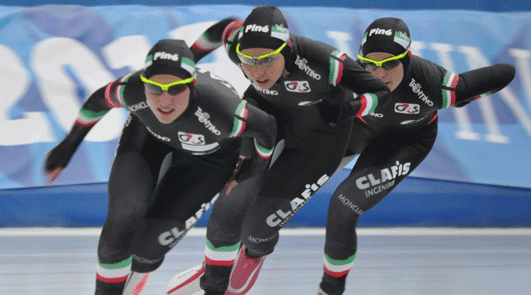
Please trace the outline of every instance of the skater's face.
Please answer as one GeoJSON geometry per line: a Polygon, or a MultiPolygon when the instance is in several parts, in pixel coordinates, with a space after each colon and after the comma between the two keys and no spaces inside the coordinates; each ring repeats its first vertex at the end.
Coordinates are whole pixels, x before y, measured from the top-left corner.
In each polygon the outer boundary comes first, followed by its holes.
{"type": "MultiPolygon", "coordinates": [[[[394,63],[390,66],[385,64],[376,67],[374,63],[364,61],[361,63],[365,65],[365,69],[384,82],[388,86],[391,91],[395,90],[401,82],[404,76],[404,70],[402,62],[395,60],[387,62],[389,64],[394,63]]],[[[374,52],[366,55],[366,58],[375,61],[383,61],[394,57],[394,55],[388,53],[382,52],[374,52]]]]}
{"type": "Polygon", "coordinates": [[[176,120],[188,107],[190,98],[190,88],[186,85],[193,82],[193,78],[183,79],[176,76],[166,74],[154,75],[148,79],[141,77],[145,87],[145,94],[147,99],[147,103],[151,110],[159,121],[164,124],[168,124],[176,120]]]}
{"type": "Polygon", "coordinates": [[[280,54],[280,50],[274,50],[266,48],[247,48],[238,53],[238,56],[242,62],[241,64],[245,73],[254,85],[262,89],[268,89],[273,86],[275,82],[279,79],[283,72],[285,67],[285,61],[284,56],[280,54]]]}

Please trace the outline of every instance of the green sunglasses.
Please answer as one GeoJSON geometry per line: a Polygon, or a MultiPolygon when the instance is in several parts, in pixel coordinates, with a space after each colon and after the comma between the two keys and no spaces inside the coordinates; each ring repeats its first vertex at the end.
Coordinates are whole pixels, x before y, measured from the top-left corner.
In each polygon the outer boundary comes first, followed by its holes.
{"type": "Polygon", "coordinates": [[[400,59],[406,56],[409,52],[408,47],[405,52],[399,55],[388,58],[383,60],[377,61],[370,59],[364,57],[360,55],[361,47],[361,45],[359,50],[358,51],[357,56],[361,61],[362,59],[362,64],[367,70],[376,71],[378,67],[382,67],[385,70],[390,70],[396,68],[400,63],[399,59],[400,59]]]}
{"type": "Polygon", "coordinates": [[[287,45],[287,43],[283,43],[279,48],[274,51],[258,56],[253,56],[242,53],[239,49],[240,44],[238,43],[236,47],[236,51],[239,58],[241,62],[252,66],[258,64],[265,67],[269,66],[274,62],[275,58],[274,56],[280,53],[283,48],[287,45]]]}
{"type": "Polygon", "coordinates": [[[163,84],[150,80],[146,78],[141,74],[140,75],[141,81],[143,82],[147,90],[151,93],[159,95],[163,93],[163,91],[167,91],[171,95],[175,95],[180,93],[184,91],[189,83],[193,82],[195,78],[192,77],[178,81],[169,83],[167,84],[163,84]]]}

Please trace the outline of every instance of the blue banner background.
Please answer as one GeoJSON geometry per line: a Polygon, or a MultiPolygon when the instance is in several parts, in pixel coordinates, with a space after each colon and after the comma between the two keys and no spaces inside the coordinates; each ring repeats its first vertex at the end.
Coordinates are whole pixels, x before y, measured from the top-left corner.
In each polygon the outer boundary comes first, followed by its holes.
{"type": "MultiPolygon", "coordinates": [[[[70,6],[0,7],[0,82],[0,209],[0,226],[33,226],[38,225],[87,226],[102,225],[106,206],[105,183],[108,179],[117,142],[127,112],[115,109],[90,132],[63,173],[51,187],[44,187],[45,179],[42,174],[42,161],[46,153],[64,138],[72,125],[82,104],[92,92],[106,83],[142,66],[147,50],[158,40],[164,38],[183,38],[190,44],[209,24],[229,16],[245,17],[253,6],[224,5],[220,6],[186,6],[164,7],[136,6],[70,6]]],[[[531,170],[531,105],[530,37],[531,12],[497,13],[470,11],[391,11],[336,8],[281,7],[287,19],[291,32],[328,43],[351,55],[357,51],[364,30],[374,19],[386,16],[400,17],[409,25],[413,41],[412,52],[458,73],[500,62],[514,64],[517,70],[517,77],[506,89],[488,98],[482,99],[462,109],[447,109],[439,112],[439,135],[432,152],[404,183],[362,220],[367,225],[405,225],[526,226],[530,224],[525,209],[530,206],[531,170]]],[[[296,225],[324,225],[325,205],[338,181],[349,172],[348,167],[328,182],[289,224],[296,225]]],[[[203,59],[199,65],[227,79],[241,94],[248,84],[239,70],[221,49],[203,59]]]]}
{"type": "MultiPolygon", "coordinates": [[[[307,0],[303,2],[305,7],[313,6],[328,7],[342,7],[354,9],[379,9],[398,10],[451,9],[457,10],[458,9],[492,11],[520,11],[531,10],[531,2],[524,0],[486,0],[464,1],[459,0],[437,1],[413,0],[404,1],[394,0],[373,0],[369,1],[357,0],[307,0]]],[[[298,0],[270,0],[266,2],[258,0],[196,0],[192,1],[160,0],[151,1],[147,0],[93,0],[89,1],[77,0],[54,0],[52,4],[94,6],[109,5],[147,5],[166,6],[189,5],[224,5],[231,4],[257,6],[262,5],[291,6],[300,7],[302,3],[298,0]]],[[[14,4],[12,0],[0,0],[0,5],[33,6],[43,5],[42,1],[36,0],[18,0],[14,4]]]]}
{"type": "MultiPolygon", "coordinates": [[[[81,105],[94,90],[111,80],[139,68],[146,52],[158,39],[179,37],[191,42],[205,28],[214,21],[233,15],[243,18],[253,9],[249,6],[193,6],[185,7],[113,6],[90,7],[72,6],[41,6],[28,8],[0,7],[0,46],[4,62],[0,67],[0,76],[6,89],[0,94],[0,189],[41,186],[46,184],[41,172],[43,156],[63,138],[70,128],[81,105]]],[[[413,41],[412,51],[457,73],[499,62],[511,63],[517,67],[517,76],[510,86],[499,93],[469,105],[463,109],[449,109],[440,111],[439,137],[433,151],[412,175],[418,177],[529,188],[531,184],[531,103],[529,73],[529,41],[530,13],[493,13],[470,11],[396,11],[358,10],[339,8],[283,8],[292,32],[329,43],[352,55],[356,51],[364,29],[374,19],[390,15],[404,19],[410,29],[413,41]]],[[[101,123],[89,135],[55,185],[103,182],[107,181],[122,121],[125,116],[125,111],[113,110],[115,117],[101,123]]],[[[236,85],[241,93],[247,85],[240,72],[219,50],[207,58],[199,65],[217,73],[236,85]]]]}

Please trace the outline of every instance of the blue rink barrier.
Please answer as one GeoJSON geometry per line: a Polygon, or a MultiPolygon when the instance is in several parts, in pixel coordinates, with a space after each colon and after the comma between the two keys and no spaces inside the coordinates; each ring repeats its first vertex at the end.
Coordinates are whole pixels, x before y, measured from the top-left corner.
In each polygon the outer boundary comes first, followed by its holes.
{"type": "MultiPolygon", "coordinates": [[[[526,188],[516,188],[436,180],[423,178],[409,177],[402,182],[390,195],[374,208],[363,215],[359,222],[359,226],[390,227],[395,226],[432,227],[531,227],[531,215],[528,210],[531,206],[531,190],[526,188]]],[[[97,227],[103,225],[107,212],[107,183],[42,187],[0,190],[0,227],[97,227]]],[[[286,226],[291,227],[325,227],[328,203],[335,187],[349,174],[350,170],[344,169],[332,177],[292,219],[286,226]]],[[[210,210],[198,222],[197,226],[206,226],[210,210]]]]}

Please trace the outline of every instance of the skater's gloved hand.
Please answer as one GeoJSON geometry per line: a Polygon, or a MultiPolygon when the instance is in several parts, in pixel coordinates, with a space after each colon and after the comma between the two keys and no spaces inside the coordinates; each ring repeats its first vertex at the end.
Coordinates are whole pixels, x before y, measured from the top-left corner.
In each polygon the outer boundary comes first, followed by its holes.
{"type": "Polygon", "coordinates": [[[75,147],[74,147],[65,140],[45,155],[44,168],[44,174],[48,179],[48,183],[53,182],[60,174],[68,164],[75,151],[75,147]]]}
{"type": "Polygon", "coordinates": [[[349,110],[351,107],[350,103],[346,102],[338,102],[332,99],[326,98],[316,103],[316,106],[319,110],[322,119],[331,126],[336,127],[344,120],[348,118],[353,113],[349,110]]]}
{"type": "Polygon", "coordinates": [[[251,167],[251,159],[250,157],[248,158],[244,158],[240,165],[239,170],[235,179],[237,183],[240,183],[251,177],[253,175],[251,167]]]}
{"type": "Polygon", "coordinates": [[[235,168],[228,182],[227,183],[227,189],[226,193],[227,195],[230,194],[231,190],[237,185],[240,179],[238,177],[246,158],[243,156],[239,156],[239,158],[235,168]]]}

